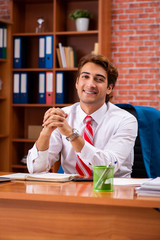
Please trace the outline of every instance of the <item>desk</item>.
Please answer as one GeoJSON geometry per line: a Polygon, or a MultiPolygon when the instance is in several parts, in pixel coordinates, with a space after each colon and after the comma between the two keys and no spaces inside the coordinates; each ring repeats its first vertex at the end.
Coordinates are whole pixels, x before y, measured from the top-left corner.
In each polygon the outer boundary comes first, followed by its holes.
{"type": "Polygon", "coordinates": [[[93,182],[78,182],[56,183],[21,181],[13,181],[0,184],[0,240],[7,240],[13,239],[18,240],[48,240],[52,239],[59,240],[81,240],[79,239],[88,240],[107,240],[149,240],[160,239],[160,213],[154,208],[160,208],[160,198],[156,198],[136,197],[134,187],[126,187],[114,186],[114,192],[103,193],[93,192],[93,182]]]}

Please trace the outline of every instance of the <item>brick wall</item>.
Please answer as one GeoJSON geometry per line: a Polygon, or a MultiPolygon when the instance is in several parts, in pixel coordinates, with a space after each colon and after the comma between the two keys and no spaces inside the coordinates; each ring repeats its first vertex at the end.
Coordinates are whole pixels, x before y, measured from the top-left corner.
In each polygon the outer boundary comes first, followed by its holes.
{"type": "Polygon", "coordinates": [[[0,17],[2,17],[6,19],[8,19],[10,16],[10,0],[0,0],[0,17]]]}
{"type": "MultiPolygon", "coordinates": [[[[117,103],[130,103],[136,105],[152,106],[160,110],[160,0],[112,0],[112,61],[118,69],[119,73],[117,84],[113,92],[114,96],[112,102],[117,103]]],[[[9,18],[9,0],[0,0],[0,17],[4,16],[5,18],[9,18]]]]}
{"type": "Polygon", "coordinates": [[[117,84],[115,88],[113,102],[127,102],[136,105],[152,106],[160,110],[160,0],[113,0],[112,21],[112,61],[117,67],[119,71],[119,76],[117,84]]]}

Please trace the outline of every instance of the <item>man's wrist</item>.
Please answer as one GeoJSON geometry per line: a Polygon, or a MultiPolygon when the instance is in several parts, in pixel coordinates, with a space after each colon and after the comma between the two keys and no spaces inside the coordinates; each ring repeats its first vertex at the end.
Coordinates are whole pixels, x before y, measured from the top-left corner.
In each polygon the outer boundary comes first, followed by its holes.
{"type": "Polygon", "coordinates": [[[72,131],[72,133],[68,136],[65,138],[69,141],[72,141],[80,136],[79,132],[78,131],[78,130],[73,128],[72,131]]]}

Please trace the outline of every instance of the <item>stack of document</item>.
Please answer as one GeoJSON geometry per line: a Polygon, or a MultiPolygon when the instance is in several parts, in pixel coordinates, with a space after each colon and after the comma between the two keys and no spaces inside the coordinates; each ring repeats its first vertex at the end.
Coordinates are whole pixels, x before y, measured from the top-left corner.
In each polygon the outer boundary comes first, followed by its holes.
{"type": "Polygon", "coordinates": [[[142,184],[141,187],[136,188],[136,192],[138,196],[147,196],[156,197],[160,197],[160,177],[156,177],[158,178],[152,179],[142,184]]]}

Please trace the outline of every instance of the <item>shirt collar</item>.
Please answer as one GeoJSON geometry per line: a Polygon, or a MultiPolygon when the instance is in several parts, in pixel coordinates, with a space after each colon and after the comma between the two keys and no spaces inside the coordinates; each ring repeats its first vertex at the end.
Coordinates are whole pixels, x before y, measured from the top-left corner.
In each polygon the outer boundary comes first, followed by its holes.
{"type": "MultiPolygon", "coordinates": [[[[101,108],[100,108],[96,111],[90,115],[94,120],[98,125],[104,115],[107,111],[107,105],[108,104],[104,103],[101,108]]],[[[77,111],[78,110],[80,122],[83,122],[84,119],[87,115],[81,108],[79,104],[77,111]]]]}

